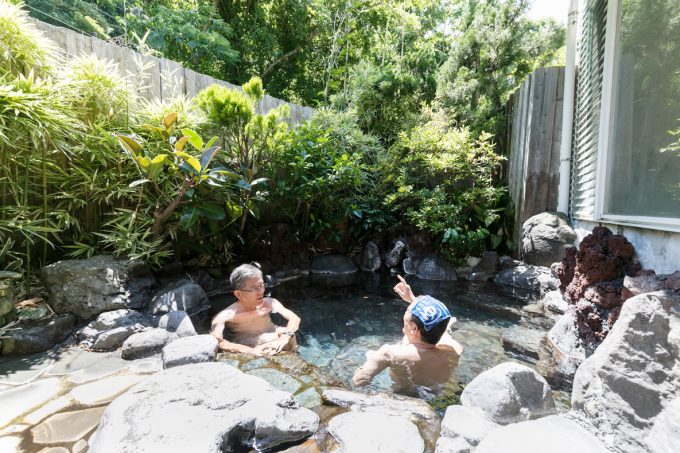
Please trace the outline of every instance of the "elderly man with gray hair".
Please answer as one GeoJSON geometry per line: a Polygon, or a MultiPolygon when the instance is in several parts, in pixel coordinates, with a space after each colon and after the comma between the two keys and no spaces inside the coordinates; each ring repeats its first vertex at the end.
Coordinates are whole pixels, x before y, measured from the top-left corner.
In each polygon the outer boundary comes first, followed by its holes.
{"type": "Polygon", "coordinates": [[[266,287],[262,273],[259,268],[250,264],[244,264],[234,269],[230,276],[230,281],[237,301],[230,305],[215,316],[212,322],[211,334],[218,339],[220,349],[227,352],[238,352],[259,355],[273,355],[283,350],[290,350],[295,351],[297,345],[295,339],[295,332],[299,329],[300,318],[290,310],[286,308],[276,299],[264,296],[266,287]],[[286,328],[277,326],[271,320],[271,313],[277,313],[287,320],[286,328]],[[225,327],[231,332],[230,340],[223,339],[225,327]]]}

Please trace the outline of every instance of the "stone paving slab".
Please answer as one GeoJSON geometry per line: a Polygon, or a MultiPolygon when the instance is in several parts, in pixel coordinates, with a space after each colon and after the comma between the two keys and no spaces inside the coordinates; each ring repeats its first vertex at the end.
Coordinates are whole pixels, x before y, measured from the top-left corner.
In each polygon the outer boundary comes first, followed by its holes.
{"type": "Polygon", "coordinates": [[[110,353],[106,353],[104,359],[90,367],[79,371],[69,376],[69,381],[76,384],[82,384],[115,374],[128,367],[129,363],[120,357],[120,351],[110,353]]]}
{"type": "Polygon", "coordinates": [[[22,438],[17,436],[4,436],[0,438],[0,452],[19,452],[19,446],[22,442],[22,438]]]}
{"type": "Polygon", "coordinates": [[[163,362],[159,353],[158,355],[141,359],[130,361],[127,368],[129,372],[134,373],[154,373],[163,370],[163,362]]]}
{"type": "Polygon", "coordinates": [[[2,427],[21,415],[26,413],[43,404],[59,394],[62,390],[62,384],[58,378],[49,378],[28,384],[0,393],[0,427],[2,427]]]}
{"type": "Polygon", "coordinates": [[[88,351],[77,348],[70,348],[62,351],[58,356],[57,361],[54,366],[45,373],[46,376],[53,376],[70,375],[79,371],[89,368],[106,359],[107,358],[107,354],[88,351]]]}
{"type": "Polygon", "coordinates": [[[35,411],[23,417],[23,421],[33,426],[49,416],[54,414],[74,403],[69,396],[64,396],[49,402],[35,411]]]}
{"type": "Polygon", "coordinates": [[[26,424],[17,424],[13,425],[10,425],[0,430],[0,436],[8,436],[10,435],[23,433],[25,431],[29,428],[30,428],[30,425],[26,424]]]}
{"type": "Polygon", "coordinates": [[[81,439],[73,445],[71,453],[82,453],[86,452],[88,447],[88,443],[85,439],[81,439]]]}
{"type": "Polygon", "coordinates": [[[64,447],[47,447],[42,449],[37,453],[70,453],[68,449],[64,447]]]}
{"type": "Polygon", "coordinates": [[[8,358],[0,361],[0,384],[7,385],[20,385],[28,383],[48,370],[57,362],[52,352],[42,353],[24,357],[12,358],[8,358]]]}
{"type": "Polygon", "coordinates": [[[71,442],[75,442],[82,438],[98,425],[101,415],[106,407],[93,408],[57,414],[52,416],[31,430],[34,443],[39,444],[49,444],[71,442]]]}
{"type": "Polygon", "coordinates": [[[81,404],[92,405],[107,403],[113,400],[116,396],[144,379],[147,376],[133,375],[126,375],[122,376],[116,376],[105,378],[101,380],[82,385],[73,389],[68,395],[81,404]]]}

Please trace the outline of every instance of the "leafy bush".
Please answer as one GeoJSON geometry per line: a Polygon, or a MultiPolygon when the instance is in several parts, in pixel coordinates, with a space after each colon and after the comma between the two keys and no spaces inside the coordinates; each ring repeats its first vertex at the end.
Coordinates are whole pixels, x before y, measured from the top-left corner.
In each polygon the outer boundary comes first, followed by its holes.
{"type": "Polygon", "coordinates": [[[409,224],[430,232],[441,239],[443,252],[452,258],[462,258],[468,255],[477,255],[487,247],[491,249],[512,245],[505,241],[509,232],[502,228],[503,207],[499,207],[506,190],[494,186],[494,174],[499,167],[503,158],[494,153],[494,146],[486,133],[475,139],[467,128],[450,127],[442,114],[435,114],[427,123],[401,135],[389,152],[382,169],[391,192],[385,198],[386,205],[409,224]]]}
{"type": "Polygon", "coordinates": [[[239,188],[238,205],[229,206],[232,212],[238,212],[240,216],[238,235],[243,235],[248,215],[257,213],[257,202],[262,201],[261,194],[255,189],[267,180],[258,176],[265,163],[288,139],[288,128],[286,123],[281,120],[289,114],[288,106],[284,104],[263,115],[256,112],[256,104],[265,96],[261,81],[258,77],[254,77],[243,86],[243,93],[218,85],[213,85],[200,92],[196,100],[198,106],[202,108],[216,130],[222,137],[224,143],[227,166],[237,170],[239,178],[236,184],[239,188]]]}
{"type": "Polygon", "coordinates": [[[357,125],[356,118],[347,112],[339,113],[322,109],[312,120],[294,130],[289,145],[281,148],[271,161],[268,169],[272,184],[270,221],[283,220],[296,226],[300,239],[312,243],[322,235],[328,239],[339,241],[343,233],[343,225],[349,225],[350,230],[358,236],[376,228],[372,228],[372,219],[367,208],[373,183],[371,169],[382,149],[377,139],[363,134],[357,125]]]}

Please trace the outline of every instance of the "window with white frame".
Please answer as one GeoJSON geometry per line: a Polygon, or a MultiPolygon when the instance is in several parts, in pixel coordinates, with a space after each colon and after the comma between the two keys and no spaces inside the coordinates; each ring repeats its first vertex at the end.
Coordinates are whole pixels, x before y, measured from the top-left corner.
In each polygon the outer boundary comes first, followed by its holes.
{"type": "Polygon", "coordinates": [[[584,5],[579,50],[579,75],[574,132],[574,149],[572,165],[572,215],[577,218],[643,225],[663,229],[677,230],[680,226],[680,0],[587,0],[584,5]]]}

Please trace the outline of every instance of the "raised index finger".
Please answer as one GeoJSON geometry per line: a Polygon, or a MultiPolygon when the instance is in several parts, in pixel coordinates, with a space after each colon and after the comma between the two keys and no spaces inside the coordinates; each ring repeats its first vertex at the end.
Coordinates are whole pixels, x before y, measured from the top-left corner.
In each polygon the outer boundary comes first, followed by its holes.
{"type": "Polygon", "coordinates": [[[406,283],[406,281],[401,275],[397,274],[398,279],[402,282],[405,283],[406,283]]]}

